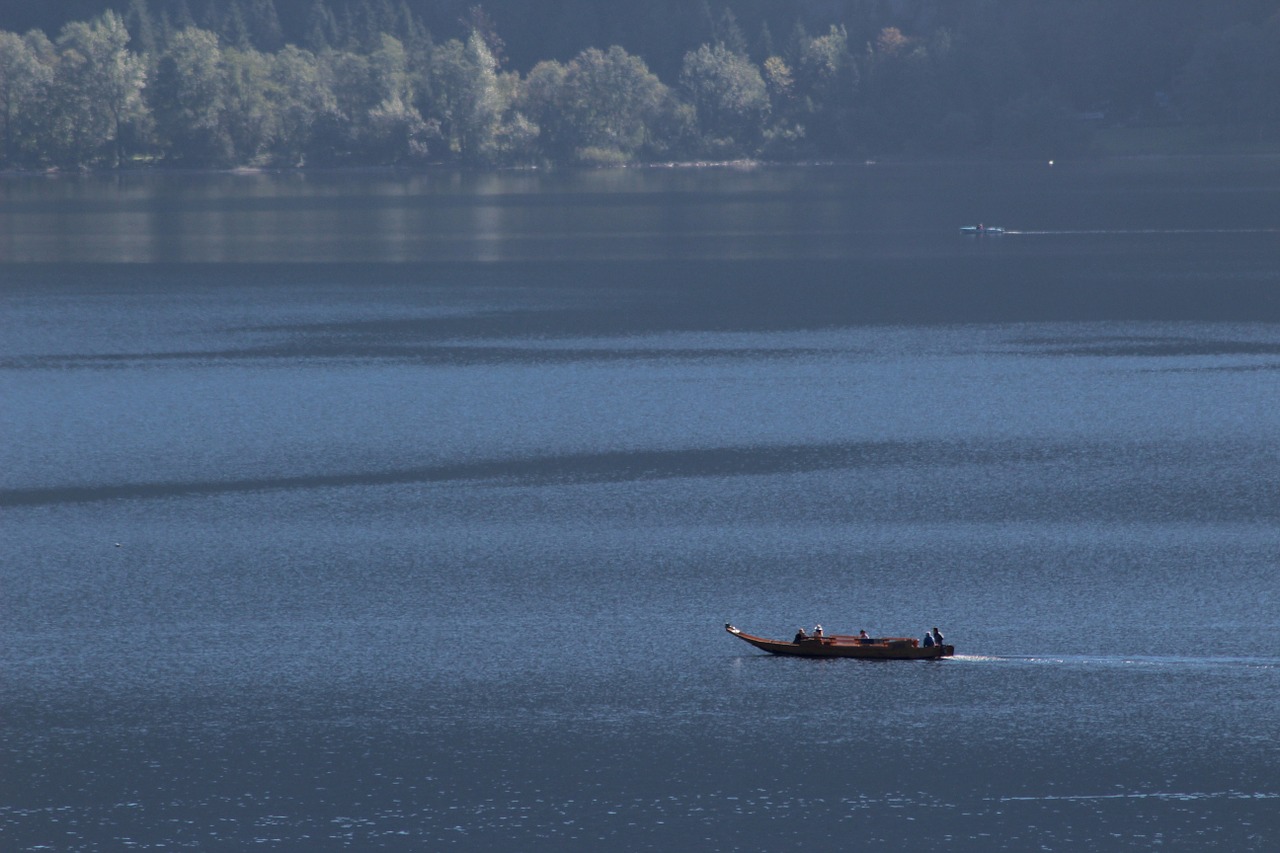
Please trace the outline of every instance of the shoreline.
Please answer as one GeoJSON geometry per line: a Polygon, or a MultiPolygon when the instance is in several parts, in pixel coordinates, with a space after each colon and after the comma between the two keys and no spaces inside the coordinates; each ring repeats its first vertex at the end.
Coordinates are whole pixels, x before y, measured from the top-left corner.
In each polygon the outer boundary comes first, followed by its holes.
{"type": "Polygon", "coordinates": [[[845,160],[824,159],[795,161],[743,159],[724,161],[678,161],[644,162],[607,166],[567,165],[481,166],[452,163],[438,163],[410,166],[242,166],[226,168],[170,167],[150,164],[113,168],[62,169],[55,167],[44,169],[0,168],[0,179],[53,179],[140,176],[234,176],[243,177],[297,175],[350,175],[505,174],[591,173],[627,171],[751,171],[765,169],[870,168],[878,166],[975,165],[1046,163],[1053,164],[1143,161],[1182,161],[1232,159],[1280,159],[1280,147],[1273,150],[1166,151],[1100,152],[1066,157],[998,156],[911,156],[897,155],[845,160]]]}

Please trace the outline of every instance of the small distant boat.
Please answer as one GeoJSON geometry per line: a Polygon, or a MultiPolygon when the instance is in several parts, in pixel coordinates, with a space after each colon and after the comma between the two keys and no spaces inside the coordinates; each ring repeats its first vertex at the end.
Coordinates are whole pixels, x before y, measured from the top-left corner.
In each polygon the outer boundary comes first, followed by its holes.
{"type": "Polygon", "coordinates": [[[1005,233],[1005,228],[996,226],[986,226],[982,224],[977,225],[961,226],[960,229],[961,234],[978,236],[987,235],[1001,235],[1005,233]]]}
{"type": "Polygon", "coordinates": [[[798,641],[784,641],[772,640],[747,634],[726,622],[725,631],[762,650],[772,654],[808,657],[837,657],[879,660],[898,660],[935,659],[954,655],[954,645],[921,646],[919,641],[913,638],[897,637],[863,638],[850,635],[827,635],[820,637],[807,637],[798,641]]]}

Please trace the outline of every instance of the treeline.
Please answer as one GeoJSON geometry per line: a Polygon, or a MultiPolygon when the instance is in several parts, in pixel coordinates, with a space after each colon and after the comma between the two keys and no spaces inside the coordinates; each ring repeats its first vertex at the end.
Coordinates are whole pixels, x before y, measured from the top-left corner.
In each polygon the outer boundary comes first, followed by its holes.
{"type": "Polygon", "coordinates": [[[445,162],[498,165],[547,162],[601,164],[690,158],[846,159],[871,153],[1072,152],[1088,146],[1091,121],[1191,122],[1263,133],[1280,124],[1280,0],[1238,0],[1216,4],[1158,0],[882,0],[855,2],[731,2],[714,8],[704,0],[607,5],[586,0],[480,6],[405,0],[121,0],[93,19],[64,22],[52,41],[42,29],[0,32],[0,166],[25,168],[119,166],[141,161],[193,167],[387,165],[445,162]],[[578,41],[627,23],[605,50],[578,41]],[[652,70],[635,46],[653,48],[662,76],[652,70]],[[513,31],[500,24],[499,12],[518,22],[513,31]],[[427,23],[454,35],[437,41],[427,23]]]}

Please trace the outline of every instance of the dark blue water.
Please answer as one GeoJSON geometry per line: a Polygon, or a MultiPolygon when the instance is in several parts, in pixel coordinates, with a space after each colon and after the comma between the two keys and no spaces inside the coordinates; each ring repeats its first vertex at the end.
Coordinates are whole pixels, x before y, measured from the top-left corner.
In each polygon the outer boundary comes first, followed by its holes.
{"type": "Polygon", "coordinates": [[[1280,842],[1280,443],[1280,163],[1264,159],[1088,164],[426,176],[258,176],[7,179],[0,191],[0,841],[4,850],[853,850],[1273,850],[1280,842]],[[936,623],[958,650],[951,661],[886,663],[771,659],[724,633],[723,622],[779,638],[820,621],[828,631],[919,635],[936,623]],[[1032,233],[963,239],[955,227],[980,220],[1032,233]]]}

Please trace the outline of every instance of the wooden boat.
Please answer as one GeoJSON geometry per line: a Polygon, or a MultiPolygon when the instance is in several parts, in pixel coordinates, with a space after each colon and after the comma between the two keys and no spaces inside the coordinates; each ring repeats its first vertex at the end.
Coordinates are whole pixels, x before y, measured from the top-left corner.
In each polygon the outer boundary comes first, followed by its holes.
{"type": "Polygon", "coordinates": [[[937,659],[954,655],[954,645],[921,646],[919,641],[913,638],[895,637],[865,638],[849,635],[826,635],[820,638],[810,637],[798,642],[772,640],[747,634],[726,622],[725,631],[756,647],[772,654],[808,657],[841,657],[877,660],[896,660],[937,659]]]}
{"type": "Polygon", "coordinates": [[[1004,227],[990,226],[980,225],[963,226],[959,228],[962,234],[979,236],[986,235],[1003,235],[1005,231],[1004,227]]]}

